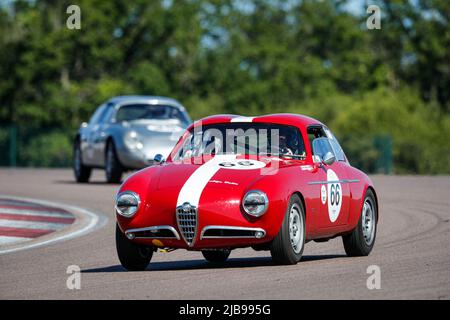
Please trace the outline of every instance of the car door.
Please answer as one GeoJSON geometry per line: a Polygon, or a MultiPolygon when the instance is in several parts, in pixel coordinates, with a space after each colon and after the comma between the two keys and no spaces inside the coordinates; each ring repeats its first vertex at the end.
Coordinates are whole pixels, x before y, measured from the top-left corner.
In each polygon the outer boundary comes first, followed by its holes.
{"type": "Polygon", "coordinates": [[[106,143],[108,136],[107,132],[110,125],[111,125],[110,120],[112,115],[114,111],[114,103],[108,103],[105,108],[102,114],[97,123],[96,128],[92,135],[93,156],[95,165],[104,167],[105,161],[105,155],[106,143]]]}
{"type": "Polygon", "coordinates": [[[83,163],[90,165],[96,165],[94,149],[94,139],[96,132],[98,129],[98,124],[100,119],[104,113],[106,106],[105,104],[101,104],[96,110],[90,119],[86,128],[85,127],[81,136],[81,143],[82,149],[83,163]]]}
{"type": "Polygon", "coordinates": [[[342,226],[347,224],[349,216],[350,194],[346,167],[347,163],[338,160],[338,154],[334,149],[331,140],[328,136],[326,127],[315,127],[315,135],[312,144],[313,155],[315,162],[319,164],[319,168],[316,173],[313,183],[320,186],[319,197],[320,195],[320,211],[318,217],[316,217],[316,222],[319,229],[326,229],[325,233],[331,234],[339,230],[342,226]],[[336,159],[328,164],[324,161],[327,155],[331,155],[336,159]]]}

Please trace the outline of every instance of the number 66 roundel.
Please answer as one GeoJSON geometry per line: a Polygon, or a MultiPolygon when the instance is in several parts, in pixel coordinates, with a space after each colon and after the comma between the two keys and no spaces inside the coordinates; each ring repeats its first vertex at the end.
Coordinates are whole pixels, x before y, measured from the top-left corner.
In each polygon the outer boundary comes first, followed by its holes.
{"type": "Polygon", "coordinates": [[[339,215],[341,207],[342,199],[341,184],[338,177],[334,171],[328,168],[327,173],[327,182],[328,204],[328,211],[329,217],[331,222],[335,222],[339,215]]]}

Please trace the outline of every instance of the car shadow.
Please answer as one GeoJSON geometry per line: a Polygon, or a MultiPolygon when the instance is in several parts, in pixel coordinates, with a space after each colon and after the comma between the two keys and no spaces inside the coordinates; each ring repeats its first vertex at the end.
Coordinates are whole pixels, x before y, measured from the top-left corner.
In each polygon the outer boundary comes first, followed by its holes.
{"type": "MultiPolygon", "coordinates": [[[[210,263],[203,259],[170,261],[158,262],[151,262],[146,270],[149,271],[174,271],[189,270],[212,269],[223,269],[242,268],[263,267],[280,266],[275,264],[270,257],[256,257],[254,258],[230,258],[224,263],[210,263]]],[[[111,266],[87,269],[80,271],[83,273],[105,273],[126,272],[126,270],[120,265],[111,266]]],[[[347,257],[348,256],[342,254],[340,255],[311,255],[303,256],[300,264],[306,262],[347,257]]]]}

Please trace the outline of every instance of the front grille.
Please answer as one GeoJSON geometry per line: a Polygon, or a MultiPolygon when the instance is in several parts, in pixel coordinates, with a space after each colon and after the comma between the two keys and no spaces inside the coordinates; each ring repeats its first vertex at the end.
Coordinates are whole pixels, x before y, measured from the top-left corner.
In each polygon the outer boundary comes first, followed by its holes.
{"type": "Polygon", "coordinates": [[[197,207],[193,206],[188,203],[184,203],[184,204],[176,208],[176,215],[178,227],[184,239],[189,246],[192,246],[195,240],[197,229],[197,207]]]}

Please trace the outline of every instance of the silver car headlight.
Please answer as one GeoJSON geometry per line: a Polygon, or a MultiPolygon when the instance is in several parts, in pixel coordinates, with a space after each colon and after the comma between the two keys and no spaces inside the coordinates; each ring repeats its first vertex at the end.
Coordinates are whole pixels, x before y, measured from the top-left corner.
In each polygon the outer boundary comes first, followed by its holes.
{"type": "Polygon", "coordinates": [[[267,195],[263,191],[257,190],[249,190],[245,195],[242,202],[242,206],[246,213],[254,217],[259,217],[263,215],[267,211],[269,203],[267,195]]]}
{"type": "Polygon", "coordinates": [[[128,148],[133,150],[137,149],[139,150],[143,148],[143,144],[138,135],[136,131],[131,131],[127,133],[124,138],[125,143],[128,148]]]}
{"type": "Polygon", "coordinates": [[[138,210],[140,205],[140,199],[139,195],[131,191],[124,191],[126,192],[119,193],[116,198],[116,201],[115,208],[118,214],[128,218],[132,217],[138,210]]]}

